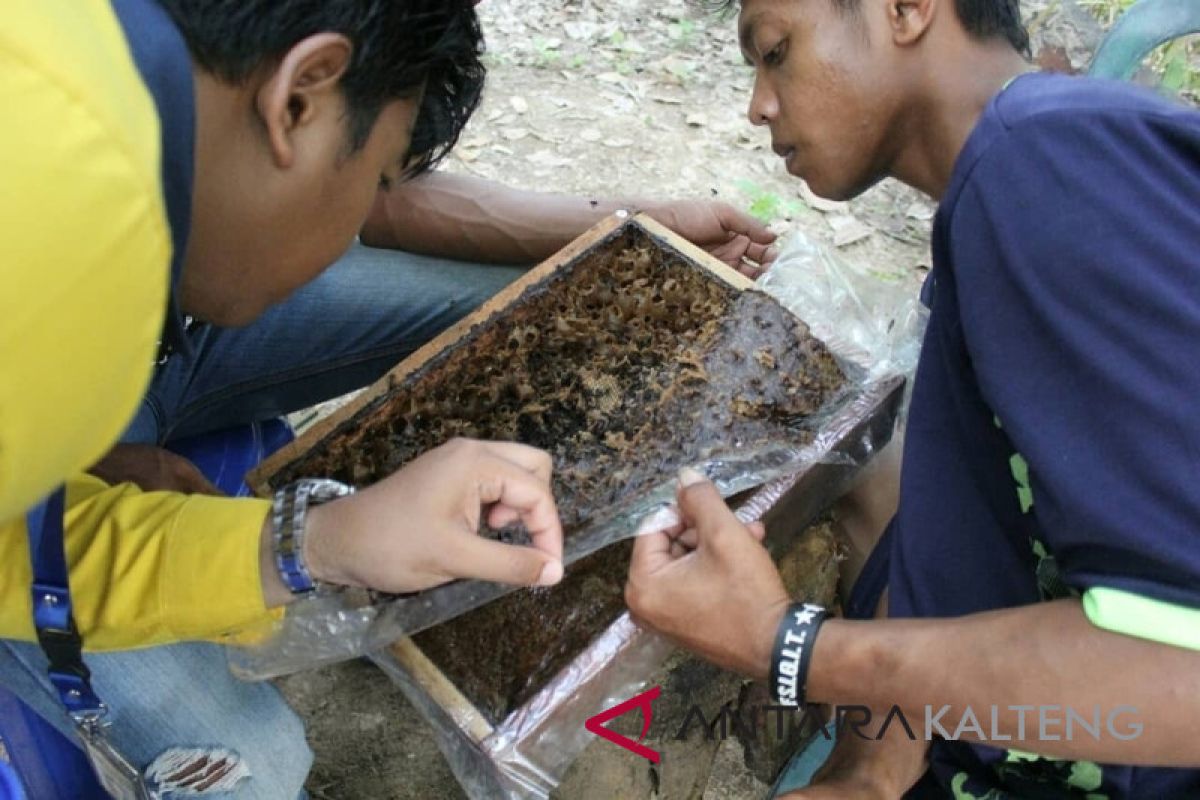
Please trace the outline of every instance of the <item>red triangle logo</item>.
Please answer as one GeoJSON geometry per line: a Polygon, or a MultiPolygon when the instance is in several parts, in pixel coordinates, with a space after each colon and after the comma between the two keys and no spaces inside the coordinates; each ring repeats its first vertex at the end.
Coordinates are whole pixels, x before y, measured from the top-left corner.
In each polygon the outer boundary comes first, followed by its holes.
{"type": "Polygon", "coordinates": [[[661,695],[661,687],[656,686],[649,690],[587,719],[584,727],[589,731],[656,764],[660,763],[660,753],[640,744],[649,731],[653,717],[653,701],[661,695]],[[641,709],[643,718],[643,728],[639,739],[635,741],[615,732],[603,725],[635,708],[641,709]]]}

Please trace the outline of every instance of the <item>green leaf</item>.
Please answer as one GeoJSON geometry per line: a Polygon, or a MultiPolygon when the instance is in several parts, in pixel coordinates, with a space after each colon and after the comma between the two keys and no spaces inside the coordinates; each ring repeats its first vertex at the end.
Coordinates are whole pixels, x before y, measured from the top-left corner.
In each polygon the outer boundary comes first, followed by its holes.
{"type": "Polygon", "coordinates": [[[768,194],[764,194],[755,198],[750,205],[749,210],[750,214],[761,221],[766,222],[770,222],[778,216],[777,212],[779,203],[778,198],[773,195],[768,194]]]}

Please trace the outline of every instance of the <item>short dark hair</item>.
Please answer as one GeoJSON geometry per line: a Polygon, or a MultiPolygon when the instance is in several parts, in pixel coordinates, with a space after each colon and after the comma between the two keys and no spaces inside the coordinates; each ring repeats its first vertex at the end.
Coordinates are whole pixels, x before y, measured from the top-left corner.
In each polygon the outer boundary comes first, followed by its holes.
{"type": "MultiPolygon", "coordinates": [[[[956,14],[964,28],[970,35],[978,39],[1004,38],[1019,53],[1028,57],[1031,53],[1029,37],[1021,18],[1020,0],[954,0],[956,14]]],[[[839,10],[848,13],[856,13],[860,8],[861,0],[829,0],[839,10]]],[[[738,0],[717,0],[709,4],[716,8],[726,10],[731,9],[738,4],[738,0]]]]}
{"type": "Polygon", "coordinates": [[[396,99],[423,96],[409,151],[409,174],[428,169],[450,151],[479,102],[486,72],[481,60],[483,38],[472,0],[158,0],[178,26],[193,58],[200,67],[230,83],[242,82],[261,66],[278,61],[303,38],[326,31],[345,35],[354,47],[350,63],[339,84],[347,103],[350,152],[356,151],[365,143],[384,105],[396,99]]]}

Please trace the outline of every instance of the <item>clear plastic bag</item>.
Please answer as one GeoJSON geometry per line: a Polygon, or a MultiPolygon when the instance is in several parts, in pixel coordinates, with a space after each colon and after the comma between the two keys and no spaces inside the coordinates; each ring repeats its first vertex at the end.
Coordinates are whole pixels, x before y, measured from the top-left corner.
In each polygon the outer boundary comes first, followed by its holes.
{"type": "Polygon", "coordinates": [[[814,335],[823,341],[839,356],[863,368],[868,381],[892,374],[911,378],[917,364],[928,311],[920,302],[916,285],[907,274],[880,271],[848,261],[799,231],[793,231],[783,243],[777,260],[759,282],[761,287],[807,324],[814,335]]]}

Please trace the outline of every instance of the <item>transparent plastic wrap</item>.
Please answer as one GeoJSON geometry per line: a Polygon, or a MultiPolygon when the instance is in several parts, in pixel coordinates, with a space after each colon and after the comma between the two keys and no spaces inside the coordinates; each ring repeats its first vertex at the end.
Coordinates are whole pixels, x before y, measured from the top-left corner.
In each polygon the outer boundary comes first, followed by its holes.
{"type": "Polygon", "coordinates": [[[788,234],[772,267],[759,281],[759,285],[807,324],[814,335],[825,342],[840,357],[864,368],[868,380],[894,374],[912,378],[918,359],[928,311],[919,301],[918,287],[909,272],[883,271],[849,261],[808,237],[803,231],[796,230],[788,234]]]}
{"type": "Polygon", "coordinates": [[[667,641],[636,626],[625,613],[533,700],[494,729],[475,719],[471,726],[463,725],[462,714],[454,714],[454,705],[430,690],[429,681],[419,679],[401,645],[371,655],[372,660],[392,679],[433,728],[437,744],[467,795],[475,800],[524,800],[528,798],[548,798],[574,760],[590,741],[583,722],[599,710],[625,699],[627,689],[639,690],[673,649],[667,641]]]}

